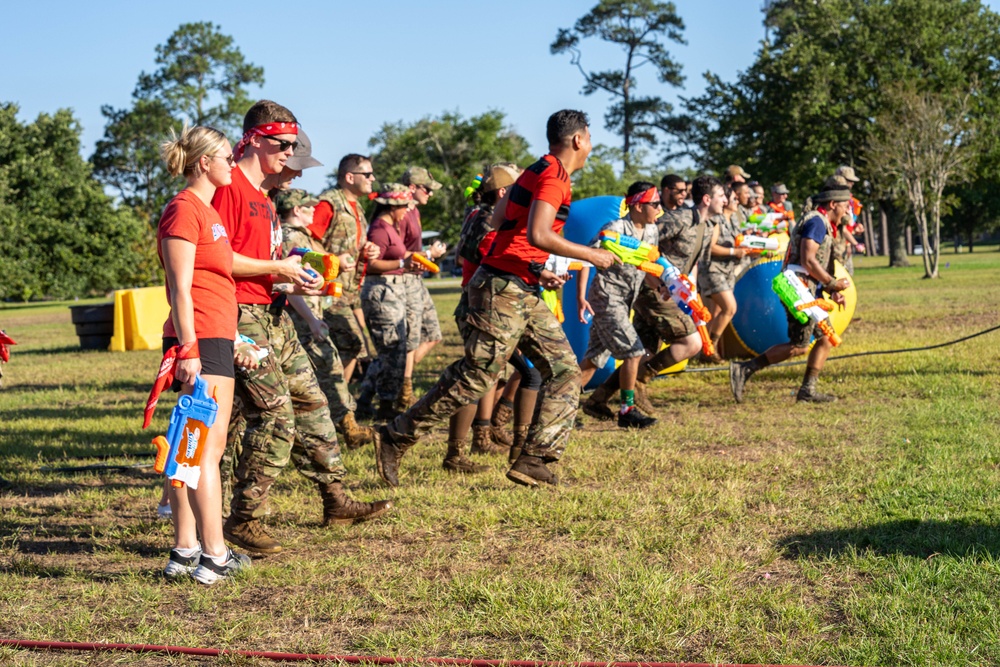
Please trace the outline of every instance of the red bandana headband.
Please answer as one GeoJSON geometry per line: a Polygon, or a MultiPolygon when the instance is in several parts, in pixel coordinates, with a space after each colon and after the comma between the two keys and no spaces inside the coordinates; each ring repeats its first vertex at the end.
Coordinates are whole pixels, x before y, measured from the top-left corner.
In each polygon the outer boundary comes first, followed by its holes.
{"type": "Polygon", "coordinates": [[[653,198],[657,193],[657,189],[654,186],[643,192],[638,193],[626,199],[626,204],[629,206],[652,202],[653,198]]]}
{"type": "Polygon", "coordinates": [[[245,133],[234,149],[233,153],[236,160],[241,159],[246,146],[250,141],[253,136],[271,136],[283,134],[292,134],[297,135],[299,131],[299,125],[296,123],[280,122],[282,123],[273,122],[275,123],[267,123],[256,126],[245,133]]]}
{"type": "Polygon", "coordinates": [[[391,199],[394,200],[408,201],[412,200],[412,194],[408,191],[401,191],[397,192],[392,192],[378,193],[377,198],[391,199]]]}

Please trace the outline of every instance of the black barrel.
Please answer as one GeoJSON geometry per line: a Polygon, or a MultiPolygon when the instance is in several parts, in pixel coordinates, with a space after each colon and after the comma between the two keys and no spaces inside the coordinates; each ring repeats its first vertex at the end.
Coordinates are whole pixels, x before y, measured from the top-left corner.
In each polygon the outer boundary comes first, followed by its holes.
{"type": "Polygon", "coordinates": [[[76,331],[82,349],[108,349],[114,332],[114,303],[70,306],[72,323],[76,326],[76,331]]]}

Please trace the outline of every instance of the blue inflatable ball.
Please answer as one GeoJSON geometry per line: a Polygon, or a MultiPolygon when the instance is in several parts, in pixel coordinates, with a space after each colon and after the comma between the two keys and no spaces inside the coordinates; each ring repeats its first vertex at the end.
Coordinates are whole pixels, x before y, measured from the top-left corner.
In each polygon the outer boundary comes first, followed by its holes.
{"type": "MultiPolygon", "coordinates": [[[[588,245],[604,225],[611,221],[619,219],[623,214],[624,197],[615,196],[600,196],[580,200],[572,203],[564,229],[564,237],[571,242],[588,245]]],[[[590,324],[580,322],[578,317],[577,286],[578,274],[571,273],[571,279],[566,282],[563,288],[563,309],[565,316],[563,328],[569,342],[578,360],[582,360],[589,344],[590,324]]],[[[612,358],[603,368],[597,370],[586,388],[591,389],[595,388],[611,375],[615,367],[615,362],[612,358]]],[[[595,272],[591,269],[587,289],[589,288],[595,272]]]]}

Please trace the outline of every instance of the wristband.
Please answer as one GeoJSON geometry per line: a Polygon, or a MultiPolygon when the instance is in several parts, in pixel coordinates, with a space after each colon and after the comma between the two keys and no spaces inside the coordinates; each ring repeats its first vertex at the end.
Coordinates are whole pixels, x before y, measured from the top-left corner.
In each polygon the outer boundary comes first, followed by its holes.
{"type": "Polygon", "coordinates": [[[729,256],[734,256],[734,248],[730,247],[729,250],[729,256]]]}
{"type": "Polygon", "coordinates": [[[832,293],[840,291],[836,289],[837,283],[837,278],[832,278],[831,280],[823,285],[823,289],[832,294],[832,293]]]}
{"type": "Polygon", "coordinates": [[[197,339],[194,341],[180,346],[177,355],[177,360],[184,360],[201,358],[197,339]]]}
{"type": "Polygon", "coordinates": [[[404,268],[405,264],[405,259],[402,259],[402,257],[399,261],[399,267],[400,269],[404,268]]]}

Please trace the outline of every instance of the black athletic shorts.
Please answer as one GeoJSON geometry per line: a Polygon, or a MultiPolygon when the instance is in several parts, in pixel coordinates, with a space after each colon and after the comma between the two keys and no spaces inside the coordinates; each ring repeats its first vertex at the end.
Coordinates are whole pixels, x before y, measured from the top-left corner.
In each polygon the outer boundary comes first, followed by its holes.
{"type": "MultiPolygon", "coordinates": [[[[234,353],[234,341],[222,338],[210,338],[206,339],[197,339],[202,367],[201,374],[231,378],[235,378],[235,374],[233,357],[234,353]]],[[[179,344],[179,339],[166,336],[163,340],[163,352],[165,353],[169,348],[179,344]]],[[[172,383],[171,391],[179,392],[182,386],[180,382],[176,380],[172,383]]]]}

